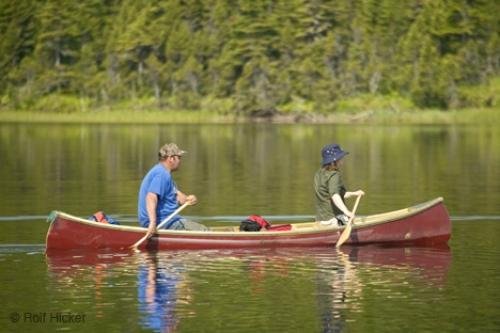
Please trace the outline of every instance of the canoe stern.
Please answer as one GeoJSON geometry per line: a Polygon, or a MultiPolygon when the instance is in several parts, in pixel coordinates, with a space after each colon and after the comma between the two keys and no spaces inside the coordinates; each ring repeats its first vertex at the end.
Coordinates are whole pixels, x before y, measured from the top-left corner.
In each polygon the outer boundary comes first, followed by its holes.
{"type": "Polygon", "coordinates": [[[451,236],[451,222],[446,208],[441,199],[432,206],[416,214],[392,221],[388,221],[365,228],[360,226],[354,228],[347,243],[356,244],[381,243],[396,243],[399,245],[427,245],[431,246],[435,245],[446,244],[451,236]]]}

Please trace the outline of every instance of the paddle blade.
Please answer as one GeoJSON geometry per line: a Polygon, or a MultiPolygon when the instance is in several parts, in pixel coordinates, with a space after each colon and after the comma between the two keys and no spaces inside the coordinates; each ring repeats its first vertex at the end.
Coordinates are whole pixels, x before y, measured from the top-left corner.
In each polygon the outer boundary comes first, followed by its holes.
{"type": "Polygon", "coordinates": [[[148,234],[147,234],[144,236],[138,241],[131,246],[129,248],[133,251],[137,253],[138,252],[140,252],[138,248],[140,244],[141,245],[148,237],[148,234]]]}
{"type": "Polygon", "coordinates": [[[336,247],[339,248],[350,236],[352,228],[352,226],[356,212],[361,196],[362,195],[358,195],[353,209],[351,218],[350,218],[346,227],[343,232],[340,236],[336,244],[336,247]]]}
{"type": "Polygon", "coordinates": [[[337,248],[341,246],[350,236],[352,228],[352,221],[350,221],[340,236],[336,244],[336,246],[337,248]]]}

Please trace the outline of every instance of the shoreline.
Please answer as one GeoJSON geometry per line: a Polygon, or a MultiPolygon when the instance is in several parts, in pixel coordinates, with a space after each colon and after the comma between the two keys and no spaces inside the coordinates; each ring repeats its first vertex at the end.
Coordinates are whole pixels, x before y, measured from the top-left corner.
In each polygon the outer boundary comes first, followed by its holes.
{"type": "Polygon", "coordinates": [[[225,124],[252,123],[297,124],[328,124],[373,125],[450,125],[454,124],[459,125],[469,124],[484,125],[500,124],[500,109],[489,108],[487,109],[439,110],[391,111],[384,110],[362,111],[354,113],[340,112],[326,115],[309,113],[297,114],[279,114],[262,117],[251,117],[239,115],[226,114],[226,115],[208,111],[163,111],[153,110],[149,111],[121,110],[102,110],[68,113],[45,112],[17,110],[0,110],[0,123],[85,123],[94,124],[98,123],[107,124],[225,124]]]}

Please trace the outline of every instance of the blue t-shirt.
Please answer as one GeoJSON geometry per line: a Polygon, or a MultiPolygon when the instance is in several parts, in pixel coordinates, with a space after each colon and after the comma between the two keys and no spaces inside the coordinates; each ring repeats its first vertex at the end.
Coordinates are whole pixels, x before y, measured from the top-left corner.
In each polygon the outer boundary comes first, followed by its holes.
{"type": "MultiPolygon", "coordinates": [[[[140,225],[144,227],[148,227],[150,222],[147,212],[146,196],[150,192],[154,193],[158,195],[158,202],[156,211],[157,217],[157,225],[178,208],[177,197],[177,189],[169,171],[162,164],[158,163],[146,174],[141,184],[138,201],[138,216],[140,225]]],[[[178,214],[168,222],[166,226],[171,225],[181,218],[178,214]]]]}

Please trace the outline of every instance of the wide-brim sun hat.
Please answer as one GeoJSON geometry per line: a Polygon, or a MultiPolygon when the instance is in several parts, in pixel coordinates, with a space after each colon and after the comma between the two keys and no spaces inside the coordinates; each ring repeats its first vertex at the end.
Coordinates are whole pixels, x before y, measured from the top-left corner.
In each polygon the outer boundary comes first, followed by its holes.
{"type": "Polygon", "coordinates": [[[181,156],[188,152],[181,149],[174,143],[168,143],[163,146],[159,150],[158,154],[160,158],[165,158],[169,156],[181,156]]]}
{"type": "Polygon", "coordinates": [[[337,144],[330,144],[325,146],[324,146],[321,152],[322,158],[322,166],[324,166],[330,164],[330,163],[338,161],[348,154],[349,154],[349,152],[342,150],[342,148],[337,144]]]}

